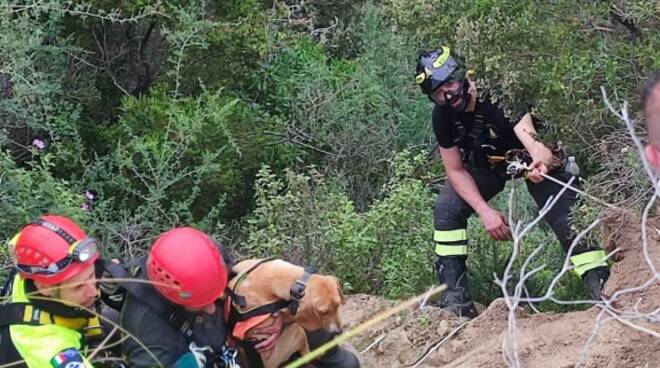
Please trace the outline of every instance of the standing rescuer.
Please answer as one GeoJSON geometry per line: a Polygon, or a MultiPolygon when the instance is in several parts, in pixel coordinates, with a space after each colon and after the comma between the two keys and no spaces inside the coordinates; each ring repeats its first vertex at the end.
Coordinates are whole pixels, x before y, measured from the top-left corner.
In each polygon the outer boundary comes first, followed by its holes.
{"type": "Polygon", "coordinates": [[[25,226],[8,244],[15,260],[16,274],[10,277],[3,293],[5,298],[0,306],[0,365],[9,364],[13,367],[93,367],[84,356],[84,351],[89,342],[103,337],[99,318],[93,313],[99,294],[96,284],[95,262],[99,257],[96,240],[87,237],[84,231],[70,219],[60,216],[44,216],[25,226]]]}
{"type": "MultiPolygon", "coordinates": [[[[488,200],[503,190],[506,180],[513,177],[506,172],[506,162],[494,159],[516,150],[522,150],[529,158],[529,169],[526,173],[528,190],[540,208],[562,189],[560,185],[544,179],[542,175],[550,175],[564,182],[572,178],[555,159],[551,150],[536,138],[535,124],[538,120],[525,108],[517,119],[508,118],[502,109],[491,102],[488,96],[478,98],[476,82],[469,77],[466,67],[452,56],[447,46],[439,49],[420,53],[416,70],[416,81],[426,96],[435,103],[432,115],[432,124],[449,182],[439,194],[434,206],[434,239],[437,258],[435,265],[441,283],[446,283],[448,288],[441,297],[440,306],[460,316],[473,317],[476,313],[468,286],[466,266],[468,238],[467,233],[467,220],[473,213],[477,213],[490,237],[496,240],[512,239],[506,216],[488,204],[488,200]]],[[[593,299],[600,300],[602,287],[609,276],[604,250],[590,248],[585,244],[578,244],[573,250],[570,259],[576,272],[583,280],[593,299]]],[[[577,199],[574,192],[566,190],[545,218],[567,252],[575,236],[570,227],[570,209],[577,199]]]]}

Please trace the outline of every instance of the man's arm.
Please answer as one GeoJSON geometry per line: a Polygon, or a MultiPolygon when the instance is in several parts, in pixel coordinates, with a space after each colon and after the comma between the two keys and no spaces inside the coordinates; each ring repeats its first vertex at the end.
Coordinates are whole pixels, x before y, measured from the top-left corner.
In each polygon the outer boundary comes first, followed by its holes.
{"type": "Polygon", "coordinates": [[[267,338],[255,345],[255,349],[259,351],[258,352],[267,357],[270,355],[275,347],[278,338],[282,331],[283,327],[284,319],[282,313],[277,312],[272,314],[273,322],[271,325],[264,327],[259,328],[255,328],[254,333],[261,335],[269,335],[267,338]]]}
{"type": "Polygon", "coordinates": [[[537,133],[534,127],[532,117],[530,113],[526,113],[518,123],[514,127],[514,132],[519,139],[530,154],[533,161],[531,165],[531,169],[528,174],[528,178],[533,182],[537,183],[543,180],[542,174],[546,174],[553,161],[553,156],[551,150],[535,137],[537,133]]]}
{"type": "Polygon", "coordinates": [[[488,234],[495,240],[504,240],[512,238],[505,216],[495,209],[491,207],[488,203],[482,196],[472,176],[464,167],[461,154],[457,146],[449,148],[439,148],[440,155],[443,161],[449,182],[453,190],[464,200],[471,206],[480,217],[488,234]]]}

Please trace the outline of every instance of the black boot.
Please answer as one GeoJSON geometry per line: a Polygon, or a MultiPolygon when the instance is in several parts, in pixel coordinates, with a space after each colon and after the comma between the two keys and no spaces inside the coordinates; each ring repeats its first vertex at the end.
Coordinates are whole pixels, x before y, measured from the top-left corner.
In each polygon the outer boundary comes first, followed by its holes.
{"type": "Polygon", "coordinates": [[[598,267],[593,269],[586,271],[582,277],[584,283],[588,292],[593,300],[597,301],[601,301],[602,297],[601,293],[603,286],[608,279],[610,275],[609,269],[606,267],[598,267]]]}
{"type": "Polygon", "coordinates": [[[476,317],[477,313],[473,303],[472,297],[468,289],[465,256],[446,256],[448,257],[439,256],[435,264],[439,279],[439,284],[447,284],[447,289],[443,291],[440,301],[440,307],[451,312],[459,317],[465,317],[472,318],[476,317]]]}

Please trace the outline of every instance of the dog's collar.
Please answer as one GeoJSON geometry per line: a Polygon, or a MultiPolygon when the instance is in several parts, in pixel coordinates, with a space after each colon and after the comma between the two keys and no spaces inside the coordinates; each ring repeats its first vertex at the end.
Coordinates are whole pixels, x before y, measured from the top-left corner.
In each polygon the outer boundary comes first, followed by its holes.
{"type": "Polygon", "coordinates": [[[289,305],[289,309],[292,315],[296,315],[299,309],[300,301],[305,295],[307,284],[312,273],[312,271],[306,268],[303,273],[301,277],[295,281],[290,290],[291,299],[291,303],[289,305]]]}
{"type": "Polygon", "coordinates": [[[305,296],[307,284],[312,274],[315,273],[313,268],[306,267],[301,277],[296,280],[290,289],[291,300],[287,300],[281,299],[271,303],[254,308],[248,311],[241,312],[247,304],[244,296],[240,295],[236,291],[239,285],[249,273],[253,271],[261,265],[267,262],[274,260],[274,258],[270,258],[261,260],[245,271],[236,276],[238,279],[233,288],[226,288],[226,293],[230,296],[229,310],[227,318],[230,329],[238,322],[247,320],[258,315],[274,313],[284,308],[288,308],[292,315],[296,315],[299,309],[301,299],[305,296]]]}

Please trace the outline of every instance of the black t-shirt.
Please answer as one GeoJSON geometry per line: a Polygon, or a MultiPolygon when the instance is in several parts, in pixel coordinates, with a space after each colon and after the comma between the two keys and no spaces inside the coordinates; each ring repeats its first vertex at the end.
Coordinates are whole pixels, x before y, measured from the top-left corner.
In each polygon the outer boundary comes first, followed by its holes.
{"type": "MultiPolygon", "coordinates": [[[[487,98],[479,100],[474,112],[457,112],[447,106],[435,106],[433,111],[432,118],[433,129],[439,146],[443,148],[449,148],[457,146],[463,151],[469,151],[473,149],[473,141],[469,136],[472,130],[477,113],[484,117],[484,126],[480,135],[482,144],[488,144],[494,146],[498,154],[502,154],[510,149],[524,147],[513,131],[513,127],[518,123],[519,119],[513,121],[506,117],[504,111],[493,103],[487,98]]],[[[520,113],[520,119],[524,115],[520,113]]]]}

